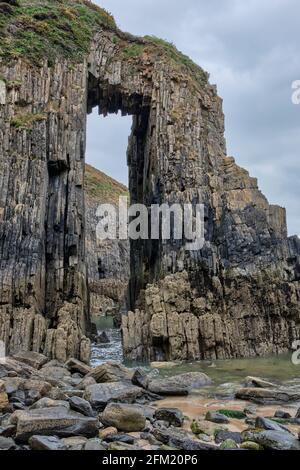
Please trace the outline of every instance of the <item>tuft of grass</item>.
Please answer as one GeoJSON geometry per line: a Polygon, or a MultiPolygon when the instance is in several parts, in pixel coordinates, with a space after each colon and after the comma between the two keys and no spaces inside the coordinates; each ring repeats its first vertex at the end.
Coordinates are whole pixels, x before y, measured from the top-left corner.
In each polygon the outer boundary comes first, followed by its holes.
{"type": "Polygon", "coordinates": [[[140,44],[133,44],[127,47],[128,48],[123,49],[123,55],[128,58],[138,57],[142,54],[144,50],[144,46],[140,44]]]}
{"type": "Polygon", "coordinates": [[[96,30],[104,26],[116,30],[116,25],[112,16],[103,9],[86,0],[19,0],[18,6],[11,6],[10,14],[5,13],[0,9],[0,56],[7,59],[12,59],[20,57],[26,58],[34,64],[38,65],[47,57],[51,66],[57,57],[62,57],[75,62],[80,62],[89,49],[91,40],[96,30]]]}
{"type": "Polygon", "coordinates": [[[201,83],[208,83],[209,74],[206,72],[198,65],[194,62],[189,57],[178,50],[174,44],[167,41],[159,38],[155,36],[148,36],[143,37],[150,45],[154,45],[160,51],[162,55],[171,60],[179,66],[187,68],[191,73],[193,77],[197,79],[201,83]]]}
{"type": "Polygon", "coordinates": [[[17,129],[23,129],[30,130],[32,129],[35,122],[37,122],[42,121],[47,119],[47,114],[45,113],[40,113],[32,114],[28,113],[30,114],[19,115],[15,116],[11,121],[11,126],[16,128],[17,129]]]}

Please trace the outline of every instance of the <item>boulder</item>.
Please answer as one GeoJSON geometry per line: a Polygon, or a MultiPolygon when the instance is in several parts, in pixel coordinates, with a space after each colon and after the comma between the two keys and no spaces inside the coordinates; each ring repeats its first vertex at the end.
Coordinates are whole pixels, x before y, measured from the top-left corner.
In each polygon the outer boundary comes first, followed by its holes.
{"type": "Polygon", "coordinates": [[[70,358],[65,364],[68,369],[71,373],[76,373],[76,372],[81,374],[84,376],[90,373],[92,369],[91,367],[84,363],[74,358],[70,358]]]}
{"type": "Polygon", "coordinates": [[[100,365],[93,369],[89,373],[86,377],[92,377],[98,383],[116,382],[123,381],[128,381],[130,382],[133,376],[133,371],[127,368],[118,362],[112,361],[107,362],[107,363],[100,365]]]}
{"type": "Polygon", "coordinates": [[[296,401],[300,401],[300,392],[293,391],[281,389],[277,389],[251,388],[241,388],[236,393],[236,398],[244,400],[248,400],[260,404],[284,403],[296,401]]]}
{"type": "Polygon", "coordinates": [[[105,438],[105,441],[108,442],[113,442],[124,443],[132,445],[135,444],[136,440],[136,438],[131,435],[125,434],[116,434],[114,435],[110,435],[105,438]]]}
{"type": "Polygon", "coordinates": [[[229,419],[227,417],[220,413],[211,411],[208,411],[206,414],[205,419],[208,421],[218,424],[227,424],[229,423],[229,419]]]}
{"type": "Polygon", "coordinates": [[[45,364],[42,368],[53,367],[67,368],[66,367],[65,363],[62,362],[57,360],[58,359],[53,359],[51,360],[45,364]]]}
{"type": "Polygon", "coordinates": [[[7,393],[5,391],[1,391],[3,392],[0,392],[0,413],[6,410],[9,406],[9,402],[7,393]]]}
{"type": "Polygon", "coordinates": [[[243,411],[247,415],[255,416],[257,413],[257,407],[254,405],[249,405],[245,407],[243,411]]]}
{"type": "Polygon", "coordinates": [[[240,446],[241,449],[246,450],[250,450],[257,451],[262,450],[261,446],[258,444],[254,442],[250,441],[244,441],[240,446]]]}
{"type": "Polygon", "coordinates": [[[252,431],[245,431],[242,433],[243,441],[250,441],[254,442],[258,444],[267,450],[300,450],[300,441],[295,438],[292,434],[282,430],[278,431],[267,430],[262,432],[252,431]]]}
{"type": "Polygon", "coordinates": [[[76,387],[79,390],[85,390],[88,386],[93,385],[97,383],[94,378],[90,377],[84,377],[76,387]]]}
{"type": "Polygon", "coordinates": [[[86,444],[88,439],[86,437],[82,436],[75,436],[73,437],[63,438],[62,441],[68,450],[76,450],[78,451],[83,450],[86,444]]]}
{"type": "Polygon", "coordinates": [[[238,446],[236,442],[234,440],[230,439],[227,439],[221,443],[220,448],[222,450],[233,450],[238,448],[238,446]]]}
{"type": "Polygon", "coordinates": [[[144,371],[140,369],[136,369],[133,375],[132,380],[132,384],[143,388],[146,389],[148,388],[149,383],[149,379],[147,375],[144,371]]]}
{"type": "Polygon", "coordinates": [[[13,450],[17,449],[17,446],[13,439],[8,437],[4,437],[0,436],[0,450],[13,450]]]}
{"type": "Polygon", "coordinates": [[[172,380],[173,379],[155,379],[150,381],[148,388],[149,391],[156,394],[160,395],[173,396],[186,396],[189,394],[189,390],[187,386],[185,385],[172,380]]]}
{"type": "Polygon", "coordinates": [[[110,443],[107,450],[110,451],[135,451],[142,450],[140,447],[131,445],[129,444],[118,442],[112,442],[114,443],[110,443]]]}
{"type": "Polygon", "coordinates": [[[216,424],[209,421],[203,420],[198,420],[193,420],[191,424],[191,431],[196,435],[204,434],[209,436],[213,436],[215,435],[217,431],[223,430],[227,430],[226,426],[221,424],[216,424]]]}
{"type": "Polygon", "coordinates": [[[15,434],[16,430],[16,426],[12,425],[5,425],[0,427],[0,436],[5,437],[13,437],[15,434]]]}
{"type": "Polygon", "coordinates": [[[53,408],[48,408],[32,410],[20,411],[15,412],[11,418],[11,423],[17,425],[16,440],[19,442],[27,442],[30,437],[37,434],[64,437],[83,435],[87,437],[95,437],[98,433],[98,423],[96,419],[83,416],[80,414],[72,411],[68,411],[65,407],[55,407],[53,408]]]}
{"type": "Polygon", "coordinates": [[[70,409],[70,405],[69,405],[68,401],[60,400],[54,400],[50,398],[44,397],[34,403],[30,408],[31,409],[40,409],[47,408],[60,407],[64,407],[68,410],[70,409]]]}
{"type": "Polygon", "coordinates": [[[188,395],[190,390],[199,388],[210,384],[211,380],[206,374],[199,372],[191,372],[177,375],[168,378],[158,379],[154,379],[149,382],[148,390],[159,395],[182,396],[188,395]]]}
{"type": "Polygon", "coordinates": [[[20,390],[28,392],[35,392],[37,396],[43,396],[47,395],[50,391],[52,387],[50,383],[44,380],[38,379],[26,379],[18,377],[7,377],[2,379],[5,385],[5,389],[6,393],[10,396],[20,390]]]}
{"type": "Polygon", "coordinates": [[[100,430],[99,433],[99,437],[103,440],[105,440],[108,436],[113,435],[118,433],[118,429],[114,427],[111,426],[100,430]]]}
{"type": "Polygon", "coordinates": [[[32,450],[47,450],[52,451],[63,450],[67,450],[67,447],[58,437],[54,436],[47,436],[33,435],[29,440],[29,445],[32,450]]]}
{"type": "Polygon", "coordinates": [[[102,414],[101,413],[100,419],[103,424],[107,426],[112,426],[118,429],[118,431],[132,432],[136,432],[141,431],[145,428],[146,424],[146,419],[140,407],[133,405],[124,404],[116,403],[111,403],[107,405],[107,406],[102,414]]]}
{"type": "Polygon", "coordinates": [[[232,440],[238,444],[240,444],[242,441],[241,433],[224,430],[220,430],[215,432],[215,441],[218,445],[219,444],[227,440],[232,440]]]}
{"type": "Polygon", "coordinates": [[[38,394],[42,396],[47,396],[50,391],[51,391],[52,387],[52,386],[48,381],[44,380],[40,380],[30,379],[31,380],[26,380],[23,384],[22,389],[26,391],[27,392],[35,392],[37,397],[38,394]]]}
{"type": "Polygon", "coordinates": [[[39,371],[35,368],[28,364],[24,362],[17,361],[17,360],[11,357],[7,357],[5,361],[5,368],[8,372],[9,377],[17,377],[27,379],[33,378],[37,378],[39,375],[39,371]]]}
{"type": "Polygon", "coordinates": [[[65,392],[65,391],[57,387],[53,387],[47,394],[47,397],[53,400],[64,401],[68,401],[68,397],[65,392]]]}
{"type": "Polygon", "coordinates": [[[83,398],[84,392],[84,390],[80,390],[72,388],[68,389],[64,389],[64,392],[66,396],[70,398],[71,397],[76,396],[82,398],[83,398]]]}
{"type": "Polygon", "coordinates": [[[156,410],[154,414],[154,419],[160,421],[164,421],[168,423],[170,425],[172,425],[176,427],[180,427],[183,425],[184,419],[183,413],[179,409],[173,408],[161,408],[157,410],[156,410]]]}
{"type": "Polygon", "coordinates": [[[0,380],[0,393],[2,392],[6,392],[6,386],[4,381],[2,380],[0,380]]]}
{"type": "Polygon", "coordinates": [[[69,399],[69,403],[72,410],[76,411],[86,416],[90,417],[94,417],[96,415],[95,414],[89,402],[86,400],[82,398],[75,396],[74,396],[69,399]]]}
{"type": "Polygon", "coordinates": [[[103,332],[96,336],[95,341],[98,344],[108,344],[110,343],[110,339],[109,339],[107,334],[104,330],[103,332]]]}
{"type": "Polygon", "coordinates": [[[139,396],[140,398],[143,394],[143,389],[142,389],[131,384],[118,382],[114,383],[107,383],[91,385],[86,388],[83,398],[90,402],[92,407],[98,410],[103,410],[108,403],[112,401],[116,402],[129,403],[134,403],[139,396]]]}
{"type": "Polygon", "coordinates": [[[186,430],[180,429],[178,433],[178,428],[171,427],[167,429],[154,429],[153,434],[156,439],[164,444],[174,447],[180,450],[190,451],[211,450],[217,450],[218,448],[217,446],[212,444],[200,442],[199,440],[194,440],[189,434],[186,430]]]}
{"type": "Polygon", "coordinates": [[[100,439],[96,438],[92,439],[89,439],[86,443],[84,449],[84,450],[89,451],[101,451],[105,450],[105,448],[102,444],[100,439]]]}
{"type": "Polygon", "coordinates": [[[0,381],[1,383],[1,379],[4,377],[7,377],[8,373],[8,372],[5,367],[1,364],[0,365],[0,381]]]}
{"type": "Polygon", "coordinates": [[[25,380],[19,377],[6,377],[1,380],[1,387],[2,391],[5,391],[8,395],[9,396],[16,392],[20,389],[24,389],[23,388],[25,381],[25,380]]]}
{"type": "Polygon", "coordinates": [[[50,381],[54,380],[55,382],[58,381],[63,381],[67,378],[71,377],[71,373],[70,372],[67,368],[62,367],[50,366],[52,367],[45,366],[47,367],[42,368],[40,372],[41,375],[50,382],[50,381]]]}
{"type": "Polygon", "coordinates": [[[24,363],[36,369],[39,369],[48,362],[48,358],[42,354],[36,352],[30,351],[22,351],[12,356],[16,361],[24,363]]]}
{"type": "Polygon", "coordinates": [[[277,410],[274,415],[275,418],[282,419],[287,419],[287,420],[292,418],[293,417],[289,414],[291,413],[286,412],[283,410],[277,410]]]}
{"type": "Polygon", "coordinates": [[[267,388],[272,388],[277,386],[273,383],[257,377],[248,376],[245,380],[245,386],[248,387],[267,388]]]}
{"type": "Polygon", "coordinates": [[[282,431],[290,432],[286,427],[273,421],[270,419],[262,417],[257,417],[255,423],[255,428],[260,429],[276,431],[282,431]]]}

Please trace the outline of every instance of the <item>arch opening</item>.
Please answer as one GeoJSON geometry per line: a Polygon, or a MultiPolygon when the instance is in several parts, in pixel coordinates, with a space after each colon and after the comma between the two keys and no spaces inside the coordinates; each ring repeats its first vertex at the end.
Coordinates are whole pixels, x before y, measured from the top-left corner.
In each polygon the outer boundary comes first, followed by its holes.
{"type": "MultiPolygon", "coordinates": [[[[121,313],[135,308],[141,290],[153,276],[156,269],[156,263],[159,257],[158,241],[145,240],[110,240],[102,242],[96,239],[95,227],[97,223],[95,207],[90,207],[89,199],[86,203],[86,224],[92,228],[92,242],[88,229],[86,238],[88,270],[91,265],[93,274],[88,273],[89,285],[91,296],[91,308],[92,314],[100,295],[111,298],[121,313]],[[89,253],[93,243],[98,245],[95,259],[95,253],[89,253]],[[126,293],[124,296],[124,284],[126,284],[126,293]],[[98,279],[95,283],[95,275],[98,279]]],[[[150,101],[137,93],[129,95],[125,93],[120,86],[113,86],[101,81],[90,74],[88,82],[87,107],[87,115],[94,113],[97,106],[99,117],[106,117],[112,114],[132,119],[131,131],[128,139],[127,154],[127,162],[125,155],[115,155],[119,162],[122,157],[127,163],[128,169],[128,180],[127,178],[129,204],[144,204],[148,206],[157,200],[157,196],[153,192],[151,182],[151,150],[147,144],[151,130],[150,119],[150,101]]],[[[119,203],[116,196],[113,201],[99,200],[99,204],[110,202],[119,203]]],[[[88,193],[89,175],[87,169],[86,182],[86,193],[88,193]]],[[[115,323],[119,327],[121,319],[120,315],[116,315],[115,323]]],[[[101,145],[101,130],[98,139],[99,145],[101,145]]],[[[103,171],[101,165],[97,164],[98,170],[103,171]]],[[[124,175],[123,163],[121,163],[122,173],[124,175]]],[[[111,176],[117,179],[117,175],[111,173],[111,176]]],[[[89,163],[89,157],[87,153],[87,160],[89,163]]],[[[108,310],[112,305],[107,305],[108,310]]],[[[123,177],[122,182],[126,183],[123,177]]]]}

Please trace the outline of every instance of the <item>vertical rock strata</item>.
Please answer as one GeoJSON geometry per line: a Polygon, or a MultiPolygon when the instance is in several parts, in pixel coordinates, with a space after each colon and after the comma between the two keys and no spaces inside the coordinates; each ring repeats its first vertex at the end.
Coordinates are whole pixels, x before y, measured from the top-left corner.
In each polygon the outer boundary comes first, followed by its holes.
{"type": "Polygon", "coordinates": [[[205,207],[205,246],[199,251],[186,251],[186,241],[140,240],[131,242],[130,312],[122,319],[125,355],[133,359],[181,359],[220,358],[282,352],[289,349],[293,340],[300,337],[299,238],[287,238],[285,210],[269,204],[258,188],[257,183],[226,154],[222,102],[204,72],[171,46],[153,38],[135,38],[118,30],[98,26],[89,51],[79,63],[61,56],[50,66],[46,57],[41,65],[34,65],[24,57],[0,61],[0,339],[5,341],[10,355],[23,348],[38,351],[60,360],[73,356],[89,361],[89,310],[85,250],[84,168],[86,113],[97,105],[101,114],[120,112],[133,115],[133,125],[128,152],[130,201],[149,205],[156,203],[202,203],[205,207]]]}
{"type": "Polygon", "coordinates": [[[86,240],[86,259],[88,274],[88,279],[90,295],[90,310],[92,318],[101,315],[109,315],[113,316],[115,325],[120,326],[121,322],[121,311],[126,311],[128,285],[130,274],[130,251],[129,240],[121,240],[117,239],[109,240],[102,240],[97,237],[97,226],[101,219],[98,210],[100,204],[111,204],[116,212],[118,208],[119,197],[128,197],[128,188],[87,164],[86,164],[85,185],[85,200],[86,208],[85,212],[86,228],[85,240],[86,240]]]}

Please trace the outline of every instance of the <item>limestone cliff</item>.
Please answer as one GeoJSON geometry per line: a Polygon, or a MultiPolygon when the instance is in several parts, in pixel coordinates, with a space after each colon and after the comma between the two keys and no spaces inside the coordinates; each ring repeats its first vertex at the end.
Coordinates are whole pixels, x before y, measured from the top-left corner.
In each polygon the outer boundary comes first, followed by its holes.
{"type": "Polygon", "coordinates": [[[101,114],[120,112],[133,115],[133,125],[127,157],[129,168],[129,190],[132,203],[202,203],[205,207],[205,245],[200,251],[186,251],[186,241],[132,240],[130,250],[131,276],[129,293],[130,313],[124,317],[123,328],[125,355],[130,358],[157,359],[184,359],[241,356],[286,351],[300,334],[299,242],[296,238],[288,239],[284,209],[270,205],[257,187],[257,183],[226,154],[222,102],[204,71],[170,44],[153,37],[137,38],[120,31],[109,14],[86,0],[18,0],[0,3],[0,231],[0,339],[5,341],[10,353],[23,349],[32,349],[62,360],[71,355],[87,361],[89,354],[89,315],[85,250],[84,166],[86,113],[97,105],[101,114]]]}

